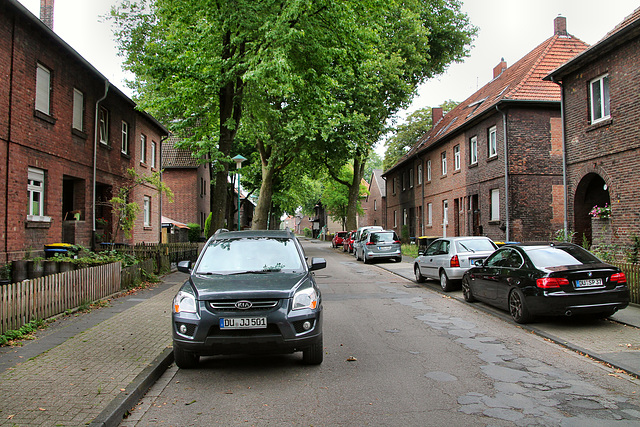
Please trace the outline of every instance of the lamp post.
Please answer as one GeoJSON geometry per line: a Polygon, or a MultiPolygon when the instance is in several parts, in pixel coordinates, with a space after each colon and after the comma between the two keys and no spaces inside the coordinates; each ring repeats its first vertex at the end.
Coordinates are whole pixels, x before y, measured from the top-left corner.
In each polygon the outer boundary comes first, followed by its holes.
{"type": "Polygon", "coordinates": [[[237,171],[236,173],[237,183],[237,191],[238,195],[237,204],[237,216],[238,230],[239,232],[241,228],[240,213],[240,189],[239,170],[241,167],[242,162],[246,161],[247,159],[241,155],[237,155],[231,159],[236,163],[236,167],[237,171]]]}

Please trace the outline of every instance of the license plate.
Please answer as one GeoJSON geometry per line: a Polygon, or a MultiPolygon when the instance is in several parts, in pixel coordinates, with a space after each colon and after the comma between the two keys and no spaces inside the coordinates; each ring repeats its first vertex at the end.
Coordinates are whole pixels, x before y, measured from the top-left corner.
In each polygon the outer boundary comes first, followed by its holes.
{"type": "Polygon", "coordinates": [[[266,317],[238,317],[234,318],[220,318],[219,324],[220,329],[259,329],[266,328],[267,324],[266,317]]]}
{"type": "Polygon", "coordinates": [[[594,287],[603,286],[603,282],[601,278],[595,278],[593,279],[588,279],[576,280],[575,284],[576,288],[594,287]]]}
{"type": "Polygon", "coordinates": [[[381,251],[388,251],[392,249],[392,247],[388,246],[378,246],[378,250],[381,251]]]}

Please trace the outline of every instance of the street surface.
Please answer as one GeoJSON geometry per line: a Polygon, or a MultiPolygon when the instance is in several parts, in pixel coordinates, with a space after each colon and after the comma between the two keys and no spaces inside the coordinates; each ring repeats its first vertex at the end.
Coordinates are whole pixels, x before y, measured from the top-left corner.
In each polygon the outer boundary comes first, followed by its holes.
{"type": "Polygon", "coordinates": [[[351,256],[330,248],[329,242],[304,241],[307,257],[326,257],[328,267],[315,273],[323,294],[325,359],[322,365],[315,367],[302,366],[300,354],[263,357],[238,356],[202,358],[198,370],[181,370],[171,366],[121,426],[250,425],[401,425],[442,426],[463,425],[636,426],[640,424],[640,381],[544,339],[509,322],[391,273],[375,265],[366,265],[351,256]]]}

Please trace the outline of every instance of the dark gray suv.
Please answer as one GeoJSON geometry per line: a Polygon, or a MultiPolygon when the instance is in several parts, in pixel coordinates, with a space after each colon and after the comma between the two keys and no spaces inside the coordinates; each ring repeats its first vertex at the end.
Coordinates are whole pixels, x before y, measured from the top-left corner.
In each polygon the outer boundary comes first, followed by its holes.
{"type": "Polygon", "coordinates": [[[209,239],[195,264],[185,261],[179,263],[178,269],[191,275],[175,296],[172,316],[173,350],[176,364],[181,368],[196,367],[201,355],[267,353],[291,353],[302,350],[304,363],[312,365],[322,363],[324,352],[322,334],[322,304],[320,291],[311,271],[327,267],[324,258],[313,258],[308,266],[302,246],[290,230],[280,231],[229,231],[221,230],[209,239]]]}

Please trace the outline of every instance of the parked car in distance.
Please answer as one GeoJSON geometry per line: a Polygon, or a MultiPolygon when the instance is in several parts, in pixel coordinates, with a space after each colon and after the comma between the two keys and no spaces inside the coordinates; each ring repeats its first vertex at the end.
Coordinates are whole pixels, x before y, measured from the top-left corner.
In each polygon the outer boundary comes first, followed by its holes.
{"type": "Polygon", "coordinates": [[[353,247],[354,239],[356,232],[356,230],[352,230],[354,231],[349,232],[347,236],[344,240],[343,243],[343,252],[353,253],[353,247]]]}
{"type": "Polygon", "coordinates": [[[487,237],[481,236],[452,237],[440,238],[434,241],[423,251],[419,251],[418,256],[414,262],[414,273],[417,282],[423,282],[426,278],[439,280],[442,288],[446,293],[453,290],[460,282],[465,271],[473,266],[474,262],[483,260],[497,248],[493,241],[487,237]]]}
{"type": "Polygon", "coordinates": [[[344,238],[348,235],[349,232],[345,231],[341,231],[336,233],[332,239],[332,248],[340,247],[342,246],[344,242],[344,238]]]}
{"type": "Polygon", "coordinates": [[[367,230],[363,235],[362,245],[357,248],[356,259],[361,260],[367,263],[377,260],[385,259],[397,261],[401,261],[402,257],[401,248],[401,243],[395,231],[389,230],[367,230]]]}
{"type": "Polygon", "coordinates": [[[371,230],[383,230],[383,227],[379,226],[364,226],[358,228],[354,237],[353,250],[354,256],[356,256],[356,250],[360,245],[364,236],[363,235],[366,231],[371,230]]]}
{"type": "Polygon", "coordinates": [[[464,275],[462,282],[463,295],[466,301],[471,302],[477,299],[507,311],[517,323],[527,323],[539,315],[562,315],[587,314],[598,317],[607,317],[629,305],[630,297],[625,274],[616,267],[602,262],[592,254],[581,247],[570,243],[544,243],[503,245],[482,263],[468,270],[464,275]]]}
{"type": "Polygon", "coordinates": [[[208,241],[194,265],[187,261],[178,263],[178,270],[191,274],[174,298],[172,314],[173,351],[176,364],[181,368],[193,368],[197,366],[200,356],[222,354],[255,353],[290,353],[302,351],[304,363],[312,365],[323,363],[322,301],[320,292],[311,271],[327,267],[324,258],[312,258],[309,266],[306,261],[303,248],[290,230],[268,231],[217,231],[208,241]]]}

